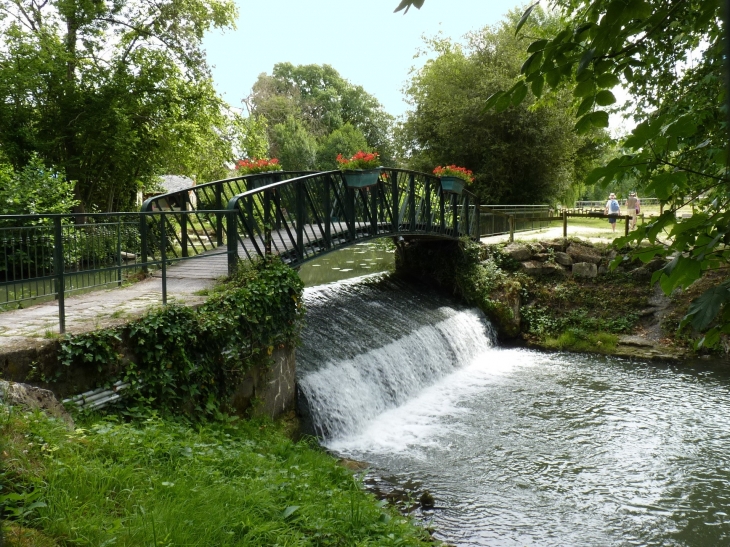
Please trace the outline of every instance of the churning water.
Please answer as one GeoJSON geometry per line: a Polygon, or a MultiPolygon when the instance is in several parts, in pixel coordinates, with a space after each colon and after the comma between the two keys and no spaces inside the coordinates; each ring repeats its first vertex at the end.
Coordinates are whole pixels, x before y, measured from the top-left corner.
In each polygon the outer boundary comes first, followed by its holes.
{"type": "Polygon", "coordinates": [[[489,325],[479,313],[432,294],[390,281],[345,282],[306,291],[309,324],[299,351],[300,384],[315,429],[328,447],[348,457],[366,461],[382,471],[420,484],[436,496],[437,508],[425,514],[436,525],[438,537],[460,546],[730,546],[730,376],[723,368],[650,364],[616,359],[495,347],[489,325]]]}

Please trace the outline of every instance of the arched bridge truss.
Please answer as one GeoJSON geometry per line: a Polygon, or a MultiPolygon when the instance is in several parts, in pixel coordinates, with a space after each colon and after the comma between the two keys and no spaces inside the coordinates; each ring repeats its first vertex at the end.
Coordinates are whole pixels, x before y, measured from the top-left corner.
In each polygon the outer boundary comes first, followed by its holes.
{"type": "Polygon", "coordinates": [[[442,192],[438,178],[424,173],[399,169],[383,169],[376,184],[367,188],[349,188],[340,171],[309,173],[281,172],[265,173],[213,182],[150,198],[143,205],[141,212],[168,211],[163,217],[174,244],[166,250],[174,256],[185,257],[210,252],[227,244],[230,271],[239,258],[253,258],[276,254],[286,263],[295,267],[328,252],[371,239],[386,237],[457,239],[464,236],[479,239],[479,204],[475,195],[465,190],[460,194],[442,192]]]}

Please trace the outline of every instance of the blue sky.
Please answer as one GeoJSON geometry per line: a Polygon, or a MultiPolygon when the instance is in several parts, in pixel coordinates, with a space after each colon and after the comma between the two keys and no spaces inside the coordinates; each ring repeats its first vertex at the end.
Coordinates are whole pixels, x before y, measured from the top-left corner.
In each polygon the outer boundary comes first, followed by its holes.
{"type": "Polygon", "coordinates": [[[345,78],[354,84],[361,85],[378,99],[389,113],[397,116],[403,114],[408,107],[404,101],[402,91],[411,67],[422,64],[423,59],[414,60],[414,55],[423,44],[422,35],[432,36],[441,31],[444,36],[458,40],[469,31],[496,24],[509,9],[523,8],[523,2],[515,0],[426,0],[421,10],[411,9],[407,15],[392,13],[400,0],[236,0],[239,9],[238,30],[210,33],[204,41],[216,88],[233,107],[240,107],[260,72],[270,73],[275,63],[288,61],[294,64],[330,64],[345,78]]]}

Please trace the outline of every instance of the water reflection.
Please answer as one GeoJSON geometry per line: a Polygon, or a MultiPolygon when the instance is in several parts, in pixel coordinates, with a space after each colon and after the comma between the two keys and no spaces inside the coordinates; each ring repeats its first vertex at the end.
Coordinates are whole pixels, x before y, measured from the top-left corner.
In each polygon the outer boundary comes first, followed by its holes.
{"type": "Polygon", "coordinates": [[[375,273],[394,270],[394,248],[388,239],[376,242],[360,243],[347,248],[334,251],[305,264],[299,269],[299,274],[305,285],[309,287],[375,273]]]}

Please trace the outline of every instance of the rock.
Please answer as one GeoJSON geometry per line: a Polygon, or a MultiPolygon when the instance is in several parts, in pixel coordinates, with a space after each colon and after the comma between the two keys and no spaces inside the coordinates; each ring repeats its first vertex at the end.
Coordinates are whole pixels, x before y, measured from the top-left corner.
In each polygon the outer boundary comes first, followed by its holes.
{"type": "Polygon", "coordinates": [[[540,244],[546,249],[552,249],[556,252],[565,252],[569,244],[568,240],[560,238],[562,239],[558,239],[551,241],[541,241],[540,244]]]}
{"type": "Polygon", "coordinates": [[[530,259],[532,255],[532,251],[525,245],[514,243],[507,246],[503,249],[503,253],[515,260],[515,261],[522,262],[526,261],[530,259]]]}
{"type": "Polygon", "coordinates": [[[584,262],[595,264],[598,264],[601,260],[600,254],[594,249],[585,245],[573,242],[567,249],[567,254],[572,258],[575,263],[584,262]]]}
{"type": "Polygon", "coordinates": [[[577,262],[572,265],[572,272],[574,276],[578,277],[595,278],[599,272],[595,263],[583,262],[577,262]]]}
{"type": "Polygon", "coordinates": [[[536,260],[522,262],[522,269],[526,274],[535,276],[544,275],[550,275],[554,274],[565,275],[565,270],[558,264],[547,262],[540,262],[536,260]]]}
{"type": "Polygon", "coordinates": [[[608,271],[607,267],[603,265],[602,265],[598,267],[598,273],[599,275],[603,275],[607,273],[608,271]]]}
{"type": "Polygon", "coordinates": [[[556,251],[554,256],[555,262],[561,265],[566,266],[570,266],[573,264],[573,260],[570,255],[564,252],[556,251]]]}
{"type": "Polygon", "coordinates": [[[74,429],[74,422],[70,415],[51,391],[32,386],[25,384],[13,382],[8,382],[0,380],[0,402],[7,405],[20,405],[32,410],[39,409],[44,411],[48,414],[64,421],[70,429],[74,429]]]}
{"type": "Polygon", "coordinates": [[[618,337],[618,343],[625,345],[639,347],[651,347],[655,346],[653,342],[639,336],[631,335],[623,335],[618,337]]]}
{"type": "Polygon", "coordinates": [[[422,494],[419,499],[421,506],[426,509],[431,509],[435,507],[435,500],[433,496],[430,492],[426,490],[422,494]]]}

